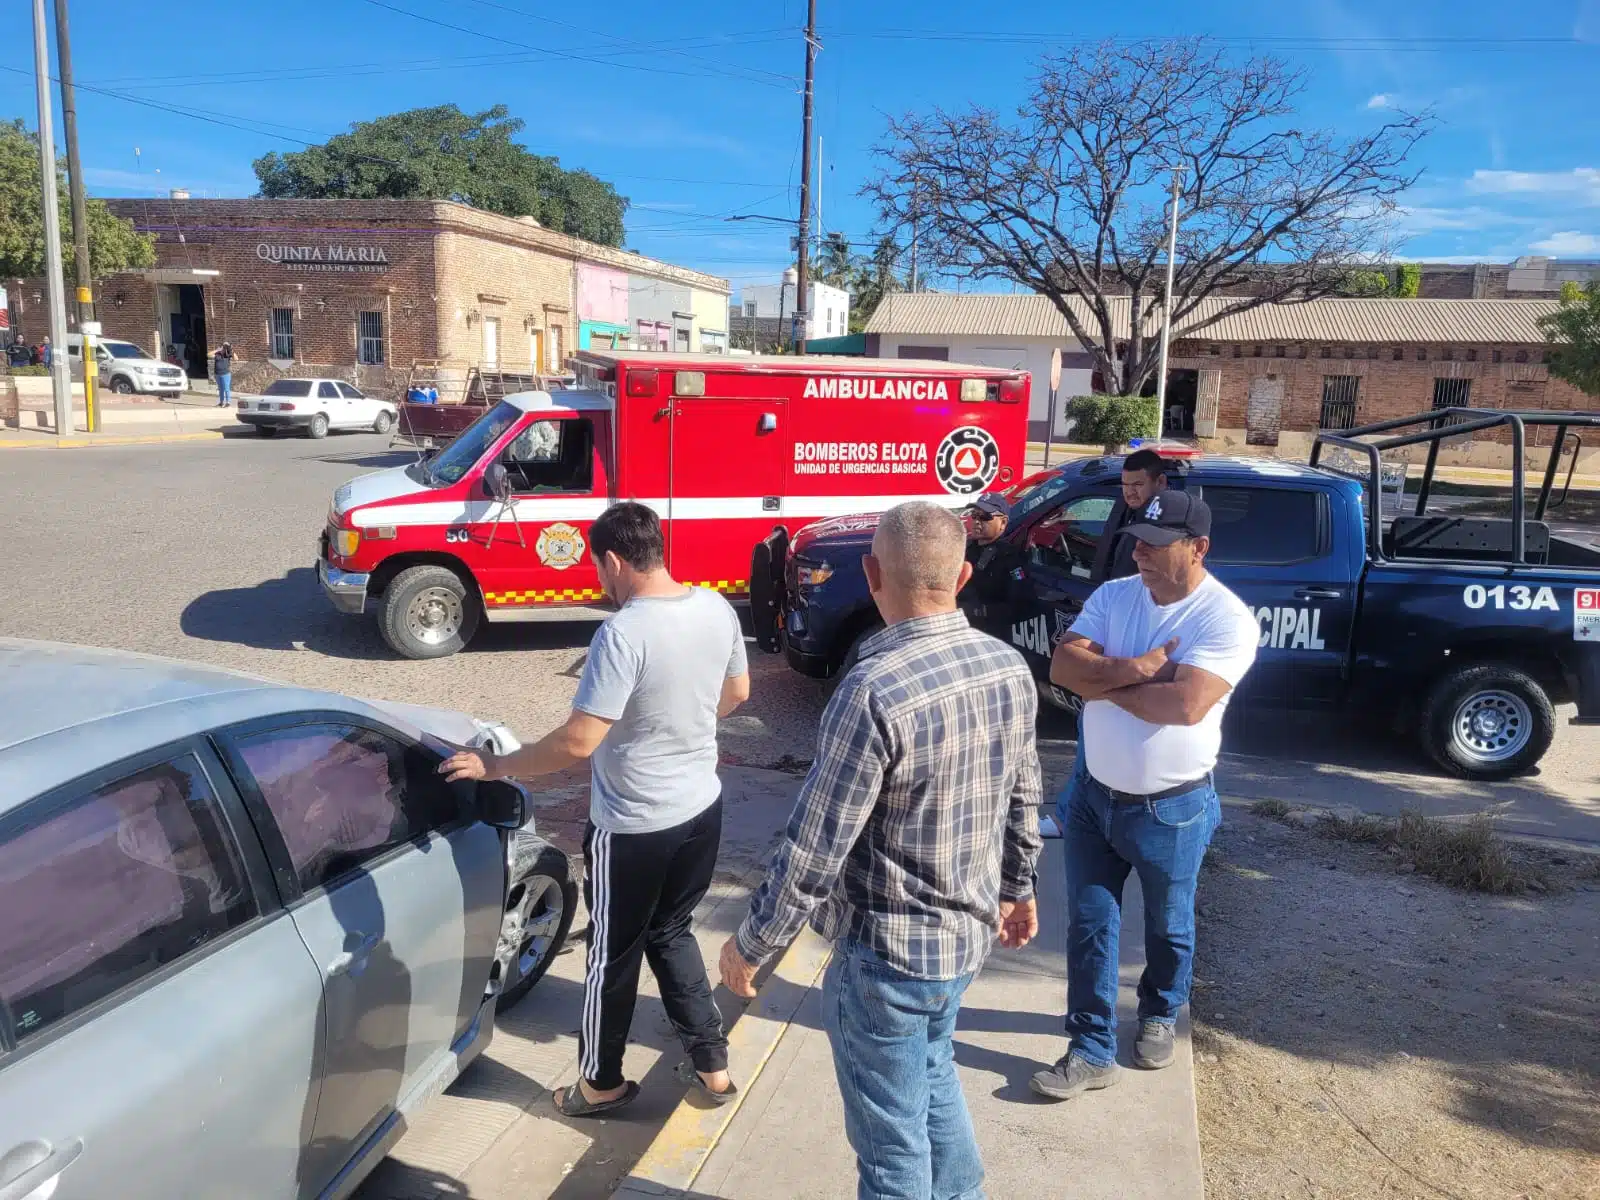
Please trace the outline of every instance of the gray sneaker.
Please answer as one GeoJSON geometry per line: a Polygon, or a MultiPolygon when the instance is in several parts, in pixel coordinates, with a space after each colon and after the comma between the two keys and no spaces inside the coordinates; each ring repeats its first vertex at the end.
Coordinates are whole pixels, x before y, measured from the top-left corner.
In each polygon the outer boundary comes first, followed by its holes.
{"type": "Polygon", "coordinates": [[[1133,1053],[1133,1062],[1137,1067],[1148,1070],[1158,1070],[1171,1065],[1174,1059],[1174,1049],[1175,1033],[1173,1024],[1154,1020],[1145,1020],[1141,1022],[1133,1053]]]}
{"type": "Polygon", "coordinates": [[[1070,1052],[1050,1068],[1036,1072],[1030,1081],[1030,1089],[1035,1093],[1051,1100],[1062,1101],[1073,1098],[1085,1092],[1107,1088],[1116,1083],[1120,1069],[1115,1063],[1097,1067],[1076,1054],[1070,1052]]]}

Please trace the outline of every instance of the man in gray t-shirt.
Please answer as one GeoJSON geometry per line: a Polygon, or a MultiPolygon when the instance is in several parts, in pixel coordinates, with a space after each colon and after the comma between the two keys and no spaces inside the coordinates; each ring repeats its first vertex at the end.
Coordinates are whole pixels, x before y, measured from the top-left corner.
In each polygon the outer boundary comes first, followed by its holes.
{"type": "Polygon", "coordinates": [[[451,780],[545,775],[589,758],[592,766],[590,817],[584,840],[585,897],[591,920],[580,1036],[580,1081],[554,1094],[556,1107],[567,1116],[591,1116],[616,1110],[638,1096],[638,1084],[623,1078],[622,1061],[636,998],[641,960],[648,960],[660,987],[662,1002],[695,1068],[685,1079],[720,1105],[738,1094],[727,1073],[727,1042],[689,919],[711,883],[720,845],[722,810],[717,764],[717,722],[750,696],[746,651],[738,618],[722,595],[678,584],[664,569],[664,536],[657,514],[643,505],[623,502],[608,509],[589,529],[589,545],[605,592],[621,609],[596,632],[568,721],[535,744],[502,757],[480,751],[458,753],[440,767],[451,780]]]}

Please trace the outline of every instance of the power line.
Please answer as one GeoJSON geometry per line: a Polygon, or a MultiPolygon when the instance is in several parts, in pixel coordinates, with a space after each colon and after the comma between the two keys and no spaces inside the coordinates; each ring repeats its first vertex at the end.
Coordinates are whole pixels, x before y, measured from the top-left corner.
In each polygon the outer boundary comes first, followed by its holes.
{"type": "MultiPolygon", "coordinates": [[[[616,62],[557,49],[536,46],[434,18],[378,0],[364,0],[370,5],[435,26],[517,48],[523,50],[552,57],[655,74],[692,78],[708,78],[719,77],[707,72],[676,71],[668,68],[616,62]]],[[[768,86],[779,87],[759,80],[748,80],[768,86]]]]}
{"type": "Polygon", "coordinates": [[[650,52],[660,49],[664,52],[726,68],[731,67],[738,70],[766,76],[781,83],[785,88],[792,88],[797,82],[793,77],[759,68],[747,68],[740,64],[729,64],[724,61],[693,54],[683,50],[669,49],[622,37],[603,31],[592,30],[540,14],[532,13],[491,0],[466,0],[470,3],[553,25],[591,37],[601,37],[619,44],[650,52]]]}
{"type": "MultiPolygon", "coordinates": [[[[1578,46],[1588,44],[1573,36],[1463,36],[1337,37],[1310,35],[1202,35],[1198,40],[1214,43],[1294,49],[1313,49],[1391,51],[1433,51],[1456,50],[1496,52],[1518,47],[1578,46]]],[[[951,31],[908,28],[865,28],[827,31],[829,39],[842,38],[931,42],[951,41],[1030,45],[1047,44],[1097,44],[1108,41],[1123,45],[1159,44],[1192,41],[1196,38],[1167,35],[1109,38],[1085,34],[988,30],[951,31]]]]}

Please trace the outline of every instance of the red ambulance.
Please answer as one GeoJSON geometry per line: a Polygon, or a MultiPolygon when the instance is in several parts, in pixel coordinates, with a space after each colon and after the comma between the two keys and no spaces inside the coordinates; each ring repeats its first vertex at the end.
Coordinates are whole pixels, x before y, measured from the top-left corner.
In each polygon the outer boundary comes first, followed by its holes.
{"type": "Polygon", "coordinates": [[[753,551],[779,528],[791,533],[818,519],[880,511],[913,497],[961,507],[985,490],[1010,486],[1023,472],[1030,383],[1026,372],[927,361],[697,355],[617,351],[579,353],[575,389],[508,395],[430,459],[354,478],[336,491],[321,542],[318,578],[336,608],[357,615],[373,595],[382,635],[395,651],[410,658],[444,657],[464,647],[481,621],[514,622],[608,615],[586,536],[591,523],[612,503],[637,499],[663,517],[669,571],[681,581],[747,599],[753,551]]]}

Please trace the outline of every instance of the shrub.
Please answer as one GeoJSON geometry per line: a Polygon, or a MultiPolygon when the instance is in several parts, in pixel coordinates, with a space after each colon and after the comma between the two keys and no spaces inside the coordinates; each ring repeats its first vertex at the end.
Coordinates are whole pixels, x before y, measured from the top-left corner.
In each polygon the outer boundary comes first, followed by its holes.
{"type": "Polygon", "coordinates": [[[1421,268],[1418,264],[1402,264],[1398,269],[1398,277],[1395,293],[1399,298],[1415,298],[1420,294],[1421,268]]]}
{"type": "Polygon", "coordinates": [[[1155,437],[1159,431],[1157,398],[1153,397],[1091,395],[1074,398],[1067,406],[1066,414],[1074,420],[1072,436],[1077,442],[1122,445],[1137,437],[1155,437]]]}
{"type": "Polygon", "coordinates": [[[20,366],[0,366],[0,374],[8,374],[12,376],[48,376],[51,369],[43,365],[30,365],[20,366]]]}

